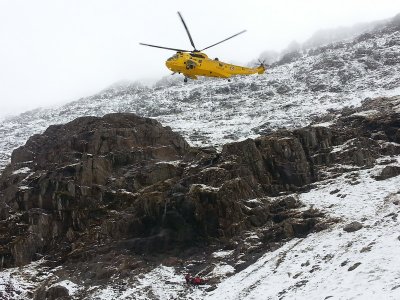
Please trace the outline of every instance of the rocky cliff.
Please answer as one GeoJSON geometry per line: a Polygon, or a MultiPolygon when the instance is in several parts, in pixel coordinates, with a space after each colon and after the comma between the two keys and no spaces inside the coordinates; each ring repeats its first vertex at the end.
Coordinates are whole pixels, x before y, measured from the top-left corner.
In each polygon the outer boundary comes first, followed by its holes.
{"type": "MultiPolygon", "coordinates": [[[[10,233],[2,244],[3,266],[22,265],[50,253],[63,256],[73,252],[84,251],[93,246],[123,241],[123,247],[139,252],[160,251],[204,243],[211,238],[228,239],[247,229],[264,225],[274,217],[268,203],[246,203],[253,199],[288,191],[299,190],[315,180],[315,172],[298,137],[287,133],[226,145],[220,153],[213,149],[191,148],[184,139],[156,121],[131,114],[110,114],[102,118],[90,117],[79,118],[65,125],[51,125],[43,134],[31,137],[26,144],[13,152],[11,164],[4,171],[1,181],[1,201],[2,231],[10,233]]],[[[305,228],[298,227],[295,231],[299,234],[307,233],[315,224],[316,220],[307,220],[305,228]]]]}

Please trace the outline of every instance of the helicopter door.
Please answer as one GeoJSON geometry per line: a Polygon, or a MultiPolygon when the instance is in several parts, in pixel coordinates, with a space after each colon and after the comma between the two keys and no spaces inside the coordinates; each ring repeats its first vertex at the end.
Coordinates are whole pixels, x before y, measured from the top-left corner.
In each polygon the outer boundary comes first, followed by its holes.
{"type": "Polygon", "coordinates": [[[187,60],[186,65],[186,69],[194,69],[197,65],[197,63],[192,60],[187,60]]]}

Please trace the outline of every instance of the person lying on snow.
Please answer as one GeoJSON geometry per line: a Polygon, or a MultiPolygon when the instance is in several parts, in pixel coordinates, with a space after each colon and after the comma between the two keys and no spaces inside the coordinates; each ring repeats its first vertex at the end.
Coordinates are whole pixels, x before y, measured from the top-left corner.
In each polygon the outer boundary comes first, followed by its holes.
{"type": "Polygon", "coordinates": [[[187,284],[198,285],[202,285],[206,283],[206,280],[201,278],[198,276],[193,277],[189,274],[186,274],[185,279],[187,284]]]}

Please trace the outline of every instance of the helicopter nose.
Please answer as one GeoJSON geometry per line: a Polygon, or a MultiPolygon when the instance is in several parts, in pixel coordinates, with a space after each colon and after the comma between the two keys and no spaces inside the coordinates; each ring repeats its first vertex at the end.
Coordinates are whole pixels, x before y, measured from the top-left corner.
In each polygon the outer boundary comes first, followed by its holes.
{"type": "Polygon", "coordinates": [[[168,69],[172,70],[173,64],[171,61],[166,61],[165,63],[168,69]]]}

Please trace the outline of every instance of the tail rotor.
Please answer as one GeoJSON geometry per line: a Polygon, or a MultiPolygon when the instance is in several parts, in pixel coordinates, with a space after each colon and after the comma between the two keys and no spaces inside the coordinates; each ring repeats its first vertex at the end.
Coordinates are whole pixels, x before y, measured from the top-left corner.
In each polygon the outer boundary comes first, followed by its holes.
{"type": "Polygon", "coordinates": [[[266,65],[265,60],[258,59],[258,61],[257,59],[258,65],[256,66],[257,68],[258,74],[263,74],[265,71],[266,65]]]}
{"type": "Polygon", "coordinates": [[[265,59],[261,60],[262,59],[258,59],[257,62],[258,62],[258,66],[266,67],[264,66],[266,66],[265,59]]]}

